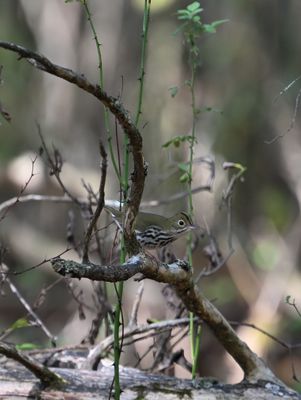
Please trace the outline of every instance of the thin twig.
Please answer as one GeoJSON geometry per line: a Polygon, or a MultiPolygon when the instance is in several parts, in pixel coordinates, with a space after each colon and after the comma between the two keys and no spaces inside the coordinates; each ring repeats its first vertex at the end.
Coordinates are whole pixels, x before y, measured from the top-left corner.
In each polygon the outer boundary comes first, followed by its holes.
{"type": "Polygon", "coordinates": [[[105,203],[104,197],[106,192],[104,192],[106,179],[107,169],[107,155],[104,147],[101,141],[99,145],[100,154],[102,158],[101,171],[101,175],[99,188],[97,205],[94,213],[88,225],[84,240],[83,253],[83,262],[85,263],[89,261],[88,255],[89,249],[89,245],[91,238],[92,233],[96,228],[98,220],[105,203]]]}
{"type": "MultiPolygon", "coordinates": [[[[54,347],[55,345],[56,347],[56,342],[57,338],[51,334],[51,333],[42,321],[34,311],[33,309],[25,299],[15,285],[11,282],[10,278],[6,275],[5,280],[9,287],[11,291],[16,297],[26,310],[28,313],[33,319],[36,325],[40,327],[41,329],[49,339],[54,347]]],[[[0,266],[0,274],[2,275],[6,272],[7,268],[2,263],[0,266]]]]}
{"type": "Polygon", "coordinates": [[[301,79],[301,75],[299,76],[288,84],[285,88],[281,90],[277,96],[273,99],[273,103],[276,103],[280,97],[288,91],[297,81],[301,79]]]}
{"type": "Polygon", "coordinates": [[[293,345],[288,343],[283,340],[280,339],[263,329],[256,326],[255,324],[242,322],[229,321],[229,323],[233,326],[246,326],[258,331],[268,337],[272,340],[288,350],[291,361],[291,365],[293,378],[295,381],[300,382],[299,378],[297,377],[294,360],[293,357],[293,349],[301,347],[301,344],[293,345]]]}
{"type": "Polygon", "coordinates": [[[293,301],[290,300],[291,296],[287,296],[286,299],[286,303],[294,308],[297,313],[299,316],[300,317],[301,317],[301,313],[299,309],[296,304],[295,299],[291,300],[293,301]]]}
{"type": "MultiPolygon", "coordinates": [[[[22,195],[11,198],[5,201],[0,204],[0,212],[1,212],[14,205],[30,202],[43,202],[68,204],[73,203],[73,200],[66,195],[60,196],[43,195],[35,194],[29,194],[27,195],[22,195]]],[[[189,193],[185,191],[183,192],[176,193],[169,197],[165,198],[161,200],[156,200],[142,201],[139,208],[150,207],[155,207],[166,204],[169,204],[180,199],[187,197],[189,193]]],[[[89,203],[86,198],[80,197],[78,199],[80,203],[87,207],[90,205],[95,206],[97,205],[97,198],[89,203]]],[[[120,204],[120,200],[110,200],[106,199],[105,204],[112,207],[119,208],[120,204]]],[[[196,188],[192,189],[192,195],[210,189],[206,186],[201,186],[196,188]]],[[[85,186],[86,190],[87,188],[86,184],[85,186]]]]}
{"type": "MultiPolygon", "coordinates": [[[[300,102],[301,94],[301,90],[300,88],[296,97],[293,115],[291,119],[289,127],[287,128],[285,132],[277,135],[273,138],[270,140],[265,140],[264,143],[269,145],[274,143],[280,139],[281,138],[282,138],[291,131],[292,131],[295,125],[298,110],[300,102]]],[[[281,96],[289,90],[301,77],[301,76],[299,76],[285,87],[274,100],[273,103],[275,103],[279,98],[281,96]]]]}
{"type": "MultiPolygon", "coordinates": [[[[46,259],[46,257],[44,260],[39,263],[27,268],[20,271],[15,271],[3,273],[6,275],[15,275],[13,276],[21,275],[28,272],[33,270],[51,261],[53,258],[46,259]]],[[[67,248],[58,255],[56,256],[59,257],[65,254],[71,250],[70,248],[67,248]]]]}
{"type": "MultiPolygon", "coordinates": [[[[44,303],[47,293],[54,287],[59,283],[65,279],[61,277],[49,285],[45,288],[42,289],[34,303],[31,310],[35,311],[44,303]]],[[[0,333],[0,341],[2,341],[5,339],[14,332],[16,328],[15,329],[14,325],[9,327],[0,333]]],[[[23,318],[27,320],[30,315],[29,311],[23,318]]],[[[2,273],[3,281],[7,281],[7,279],[2,273]]],[[[50,339],[54,345],[56,347],[56,343],[52,341],[52,337],[50,339]]],[[[26,326],[23,327],[26,328],[26,326]]]]}
{"type": "MultiPolygon", "coordinates": [[[[31,202],[39,202],[62,203],[73,203],[73,199],[72,199],[65,195],[63,196],[37,195],[39,194],[27,194],[29,195],[18,196],[11,198],[0,204],[0,213],[8,208],[9,208],[15,204],[31,202]]],[[[109,206],[118,208],[121,202],[114,200],[106,200],[105,203],[109,206]]],[[[89,202],[87,202],[86,198],[82,198],[78,198],[80,203],[87,207],[89,206],[89,202]]],[[[91,205],[96,206],[97,200],[90,202],[91,205]]]]}
{"type": "Polygon", "coordinates": [[[56,179],[64,194],[68,196],[72,201],[75,204],[81,208],[79,209],[83,209],[85,202],[84,204],[80,202],[78,198],[72,195],[72,194],[66,187],[62,181],[60,175],[62,169],[63,163],[62,158],[59,152],[55,147],[54,149],[54,153],[52,156],[50,153],[47,146],[42,134],[40,125],[38,124],[37,123],[38,133],[42,144],[42,148],[46,155],[47,161],[49,165],[50,169],[50,174],[55,176],[56,179]]]}
{"type": "MultiPolygon", "coordinates": [[[[189,324],[189,318],[183,318],[175,320],[169,320],[157,322],[150,324],[139,325],[131,326],[128,325],[124,330],[124,340],[128,338],[132,340],[135,335],[142,335],[151,331],[153,331],[149,336],[153,336],[164,331],[173,328],[185,326],[189,324]]],[[[103,354],[109,351],[112,347],[114,343],[114,335],[110,335],[97,345],[90,349],[89,354],[83,365],[83,368],[92,369],[96,369],[99,362],[103,354]]],[[[129,341],[125,343],[127,345],[133,343],[129,341]]],[[[143,339],[146,337],[144,335],[143,339]]],[[[137,340],[142,340],[141,338],[137,340]]]]}
{"type": "Polygon", "coordinates": [[[34,166],[37,159],[37,156],[34,156],[36,157],[32,160],[31,161],[31,170],[29,178],[27,180],[21,189],[18,196],[13,199],[14,200],[9,203],[6,202],[5,208],[4,206],[2,209],[0,204],[0,213],[3,209],[4,210],[3,214],[0,217],[0,222],[5,218],[10,209],[14,207],[20,200],[20,199],[29,185],[34,176],[35,176],[34,171],[34,166]]]}
{"type": "Polygon", "coordinates": [[[144,289],[144,281],[142,281],[139,285],[134,302],[131,313],[131,316],[129,322],[129,326],[136,326],[137,324],[137,320],[138,312],[141,302],[144,289]]]}

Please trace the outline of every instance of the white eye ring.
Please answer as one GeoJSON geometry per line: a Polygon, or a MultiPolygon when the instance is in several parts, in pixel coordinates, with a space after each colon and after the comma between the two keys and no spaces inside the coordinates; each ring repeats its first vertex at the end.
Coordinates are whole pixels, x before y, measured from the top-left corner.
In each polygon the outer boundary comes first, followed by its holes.
{"type": "Polygon", "coordinates": [[[182,219],[178,220],[178,223],[179,227],[184,227],[185,225],[185,221],[182,219]]]}

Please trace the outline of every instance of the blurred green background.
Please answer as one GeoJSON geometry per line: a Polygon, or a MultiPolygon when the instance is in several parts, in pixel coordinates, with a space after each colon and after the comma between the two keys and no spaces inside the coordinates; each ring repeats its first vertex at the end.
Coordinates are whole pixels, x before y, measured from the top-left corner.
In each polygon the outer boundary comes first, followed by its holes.
{"type": "MultiPolygon", "coordinates": [[[[297,0],[239,0],[201,0],[203,22],[229,18],[227,23],[218,28],[217,34],[203,37],[200,43],[202,65],[198,71],[196,94],[198,107],[211,110],[202,112],[198,120],[195,157],[210,156],[215,159],[216,177],[212,193],[200,192],[194,196],[195,220],[202,225],[204,218],[219,241],[223,254],[227,254],[227,223],[225,209],[220,208],[222,194],[228,183],[228,174],[221,168],[224,161],[238,162],[248,168],[243,181],[236,185],[233,202],[233,242],[235,253],[217,274],[201,281],[200,286],[231,321],[250,322],[291,344],[301,343],[301,319],[293,308],[284,302],[289,294],[301,310],[300,244],[301,158],[300,111],[296,107],[296,100],[301,87],[301,79],[280,95],[285,87],[300,75],[300,56],[301,46],[300,23],[301,3],[297,0]],[[281,134],[285,135],[270,144],[265,143],[281,134]]],[[[65,162],[62,177],[66,185],[75,195],[86,196],[81,179],[97,188],[99,176],[98,139],[105,140],[103,108],[95,99],[69,84],[38,71],[14,54],[0,49],[0,63],[3,67],[1,78],[0,101],[11,116],[11,123],[0,118],[0,202],[16,196],[30,175],[31,161],[41,145],[35,124],[39,123],[47,143],[60,149],[65,162]]],[[[189,134],[191,129],[191,99],[185,82],[190,76],[182,35],[173,36],[178,24],[175,12],[190,2],[175,0],[153,0],[149,33],[142,124],[145,156],[149,169],[143,200],[163,200],[174,194],[186,190],[179,180],[178,162],[188,160],[188,146],[165,150],[162,145],[176,135],[189,134]],[[169,89],[175,85],[180,89],[173,99],[169,89]]],[[[97,57],[92,34],[83,10],[78,2],[66,4],[61,0],[0,0],[0,40],[14,42],[42,53],[55,63],[85,74],[93,83],[98,81],[97,57]]],[[[90,5],[102,50],[106,91],[113,96],[120,96],[126,108],[134,113],[137,101],[143,8],[143,0],[91,1],[90,5]]],[[[65,248],[69,206],[60,204],[28,203],[13,208],[0,223],[1,247],[7,249],[3,260],[12,271],[29,267],[57,254],[65,248]]],[[[51,290],[38,313],[62,345],[78,343],[87,333],[93,314],[88,312],[85,321],[79,319],[76,303],[62,281],[51,290]]],[[[292,377],[291,360],[286,350],[255,330],[239,327],[238,333],[260,355],[266,359],[273,370],[290,385],[297,386],[292,377]]],[[[218,346],[209,333],[205,331],[201,346],[200,372],[232,382],[241,379],[241,374],[218,346]]],[[[45,285],[58,279],[47,265],[12,279],[31,304],[45,285]]],[[[159,285],[147,282],[140,318],[166,318],[166,309],[159,285]]],[[[35,163],[35,174],[25,193],[62,194],[40,158],[35,163]]],[[[24,314],[24,309],[4,285],[0,304],[0,330],[6,328],[24,314]]],[[[9,339],[19,342],[29,341],[45,345],[45,336],[36,328],[25,328],[9,339]]],[[[186,199],[155,208],[145,206],[146,210],[168,215],[186,208],[186,199]]],[[[193,172],[193,187],[205,185],[209,169],[203,164],[196,163],[193,172]]],[[[119,199],[119,190],[116,178],[110,168],[106,188],[107,199],[119,199]]],[[[195,254],[194,261],[196,272],[205,266],[201,243],[195,254]]],[[[127,284],[125,304],[130,307],[138,283],[127,284]]],[[[92,288],[89,282],[75,282],[89,300],[92,288]]],[[[296,352],[294,358],[297,374],[301,376],[301,353],[296,352]]],[[[81,237],[83,225],[76,213],[76,239],[81,237]]],[[[175,245],[177,256],[183,256],[185,239],[175,245]]],[[[180,366],[176,371],[177,376],[189,376],[180,366]]],[[[184,342],[185,354],[189,359],[189,344],[184,342]]]]}

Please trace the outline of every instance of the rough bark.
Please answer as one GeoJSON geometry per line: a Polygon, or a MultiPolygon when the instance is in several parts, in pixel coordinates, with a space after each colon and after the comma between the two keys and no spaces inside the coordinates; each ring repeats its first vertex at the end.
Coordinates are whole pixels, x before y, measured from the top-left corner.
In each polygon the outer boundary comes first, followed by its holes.
{"type": "MultiPolygon", "coordinates": [[[[120,375],[123,400],[129,400],[141,398],[151,400],[159,399],[164,400],[178,399],[201,400],[236,400],[240,399],[249,400],[288,400],[301,399],[300,395],[276,384],[260,381],[256,385],[245,382],[235,385],[223,384],[213,380],[205,379],[195,381],[178,379],[161,375],[147,374],[135,369],[127,368],[121,368],[120,375]]],[[[114,372],[112,367],[103,366],[99,371],[93,371],[56,368],[50,368],[54,372],[60,375],[67,383],[59,389],[43,389],[38,381],[29,371],[19,366],[15,366],[8,369],[0,368],[0,399],[39,399],[48,400],[59,399],[86,400],[91,399],[108,400],[114,372]]]]}

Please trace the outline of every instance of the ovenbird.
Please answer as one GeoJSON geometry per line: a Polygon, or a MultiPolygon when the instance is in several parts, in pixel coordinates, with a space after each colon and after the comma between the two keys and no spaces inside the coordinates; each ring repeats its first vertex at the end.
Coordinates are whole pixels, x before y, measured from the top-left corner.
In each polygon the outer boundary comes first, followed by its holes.
{"type": "MultiPolygon", "coordinates": [[[[162,247],[174,241],[179,237],[189,231],[196,228],[188,214],[184,212],[180,212],[169,218],[155,214],[143,212],[139,212],[136,218],[135,225],[135,231],[137,239],[141,246],[148,249],[152,249],[162,247]]],[[[119,228],[122,228],[123,215],[122,211],[117,210],[113,207],[105,206],[105,210],[109,212],[112,216],[119,228]]]]}

